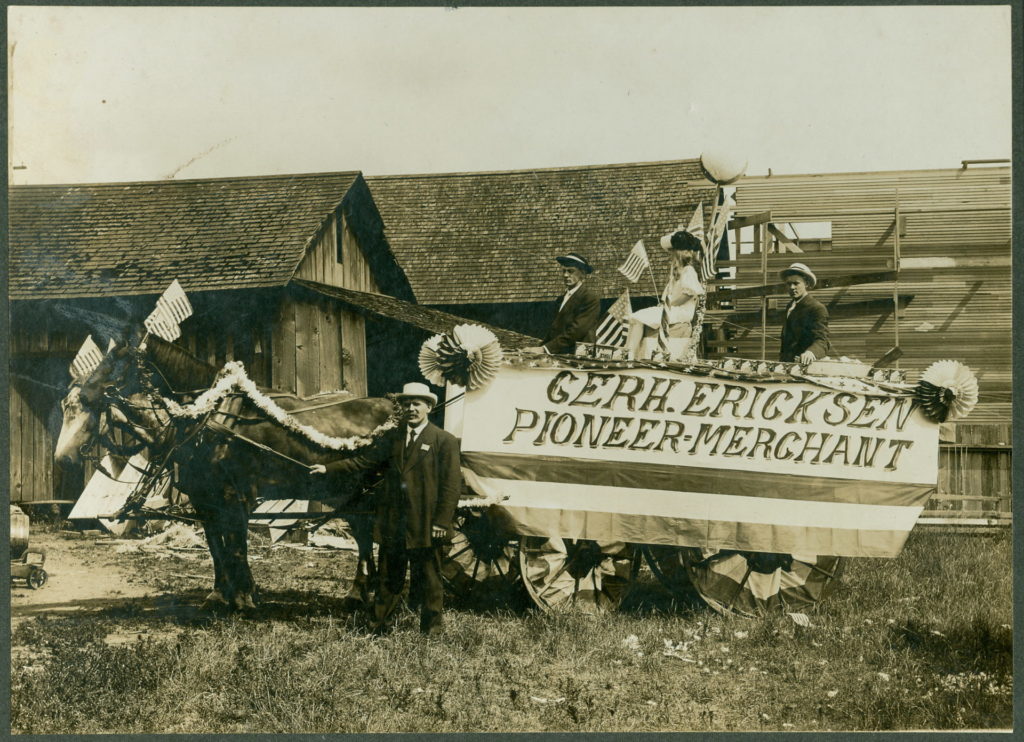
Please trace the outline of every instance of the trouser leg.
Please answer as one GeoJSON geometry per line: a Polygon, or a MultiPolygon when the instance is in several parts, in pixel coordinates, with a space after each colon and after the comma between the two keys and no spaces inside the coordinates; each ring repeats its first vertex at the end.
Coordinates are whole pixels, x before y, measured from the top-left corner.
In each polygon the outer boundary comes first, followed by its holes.
{"type": "Polygon", "coordinates": [[[374,617],[376,626],[383,627],[391,621],[400,601],[405,582],[408,559],[408,555],[403,543],[381,544],[379,554],[378,587],[374,602],[374,617]]]}
{"type": "Polygon", "coordinates": [[[410,555],[413,585],[418,583],[422,602],[420,628],[425,633],[442,626],[443,597],[443,584],[441,578],[441,552],[439,547],[429,547],[415,550],[410,555]]]}

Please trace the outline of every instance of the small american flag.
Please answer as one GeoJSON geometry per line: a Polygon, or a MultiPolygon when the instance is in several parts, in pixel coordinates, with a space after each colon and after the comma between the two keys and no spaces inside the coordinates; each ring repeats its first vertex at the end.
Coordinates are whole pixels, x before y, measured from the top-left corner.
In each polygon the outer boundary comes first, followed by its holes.
{"type": "Polygon", "coordinates": [[[165,292],[158,298],[156,307],[144,322],[146,329],[150,332],[169,342],[176,340],[181,334],[179,324],[193,313],[192,306],[176,278],[165,292]]]}
{"type": "Polygon", "coordinates": [[[630,282],[635,283],[638,281],[644,269],[649,266],[649,259],[642,240],[639,240],[632,249],[623,265],[619,266],[617,270],[625,276],[630,282]]]}
{"type": "Polygon", "coordinates": [[[715,278],[716,274],[715,264],[721,240],[728,224],[730,212],[730,206],[726,203],[720,205],[714,217],[709,231],[705,236],[701,258],[701,274],[702,280],[707,281],[715,278]]]}
{"type": "Polygon", "coordinates": [[[703,242],[705,236],[703,218],[703,204],[701,201],[697,206],[691,219],[686,228],[687,231],[699,240],[703,242]]]}
{"type": "Polygon", "coordinates": [[[628,318],[631,311],[631,301],[628,289],[607,309],[607,315],[597,329],[596,334],[596,343],[600,345],[606,345],[618,347],[624,347],[627,338],[628,318]]]}

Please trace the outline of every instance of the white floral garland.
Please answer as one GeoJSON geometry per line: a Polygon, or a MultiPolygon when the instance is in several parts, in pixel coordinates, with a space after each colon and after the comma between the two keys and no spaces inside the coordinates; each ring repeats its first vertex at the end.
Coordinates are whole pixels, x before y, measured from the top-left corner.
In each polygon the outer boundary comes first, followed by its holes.
{"type": "Polygon", "coordinates": [[[281,426],[304,437],[323,448],[340,451],[351,451],[371,445],[381,434],[398,426],[398,417],[392,416],[365,436],[353,436],[345,438],[329,436],[308,425],[302,424],[258,389],[256,385],[247,375],[241,362],[233,361],[226,364],[221,371],[215,384],[196,398],[191,404],[182,405],[164,396],[163,401],[172,416],[179,417],[196,418],[211,413],[223,398],[237,388],[245,394],[249,400],[281,426]]]}

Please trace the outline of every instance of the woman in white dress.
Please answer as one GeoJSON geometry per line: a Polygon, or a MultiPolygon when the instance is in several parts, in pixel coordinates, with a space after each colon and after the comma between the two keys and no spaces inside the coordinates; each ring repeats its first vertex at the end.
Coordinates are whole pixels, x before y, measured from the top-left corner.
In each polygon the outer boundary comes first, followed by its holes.
{"type": "Polygon", "coordinates": [[[668,316],[668,343],[670,359],[674,361],[688,362],[696,360],[696,351],[692,336],[692,321],[697,305],[698,299],[705,291],[693,266],[701,249],[701,241],[683,229],[662,238],[661,246],[669,252],[670,268],[669,278],[658,305],[637,311],[630,315],[627,345],[631,357],[640,359],[651,358],[658,345],[658,334],[663,313],[667,306],[668,316]]]}

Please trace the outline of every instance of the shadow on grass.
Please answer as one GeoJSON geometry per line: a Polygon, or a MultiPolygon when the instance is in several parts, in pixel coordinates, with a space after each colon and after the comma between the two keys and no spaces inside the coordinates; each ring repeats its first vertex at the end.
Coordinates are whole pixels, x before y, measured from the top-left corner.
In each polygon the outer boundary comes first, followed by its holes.
{"type": "Polygon", "coordinates": [[[713,612],[694,589],[679,589],[670,591],[659,583],[647,580],[639,580],[632,587],[621,603],[618,611],[636,616],[689,615],[705,615],[713,612]]]}
{"type": "Polygon", "coordinates": [[[996,626],[989,620],[979,617],[969,623],[958,623],[945,627],[945,631],[939,631],[934,625],[911,619],[892,628],[894,638],[912,651],[921,655],[938,671],[948,675],[968,671],[1008,674],[1012,673],[1012,633],[1010,629],[996,626]]]}

